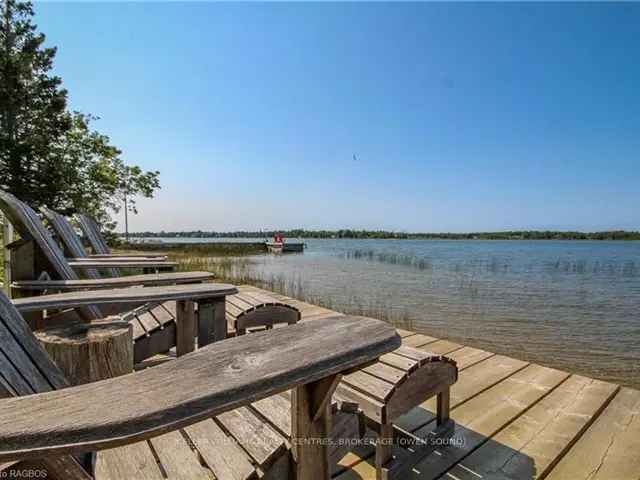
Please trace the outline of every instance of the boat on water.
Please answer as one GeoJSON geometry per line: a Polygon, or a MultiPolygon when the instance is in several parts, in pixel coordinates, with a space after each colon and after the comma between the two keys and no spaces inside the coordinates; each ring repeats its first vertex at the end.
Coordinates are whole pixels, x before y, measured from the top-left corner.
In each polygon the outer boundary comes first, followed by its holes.
{"type": "Polygon", "coordinates": [[[268,252],[273,253],[293,253],[295,252],[300,253],[304,251],[305,245],[303,242],[292,242],[286,241],[283,235],[278,233],[274,237],[272,241],[265,241],[265,245],[268,252]]]}

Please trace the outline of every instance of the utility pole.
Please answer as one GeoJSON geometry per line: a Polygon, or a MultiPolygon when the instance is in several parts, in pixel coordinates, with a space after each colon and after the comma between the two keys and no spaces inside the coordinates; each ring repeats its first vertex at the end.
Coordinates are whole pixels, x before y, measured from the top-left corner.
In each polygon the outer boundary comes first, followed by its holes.
{"type": "Polygon", "coordinates": [[[125,223],[125,238],[127,245],[129,242],[128,221],[128,212],[127,195],[125,190],[124,197],[124,203],[125,223]]]}

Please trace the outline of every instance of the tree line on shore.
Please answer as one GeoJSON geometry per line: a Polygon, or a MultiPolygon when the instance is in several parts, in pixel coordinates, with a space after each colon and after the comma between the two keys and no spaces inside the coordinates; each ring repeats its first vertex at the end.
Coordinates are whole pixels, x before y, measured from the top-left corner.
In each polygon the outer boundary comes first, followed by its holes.
{"type": "Polygon", "coordinates": [[[352,229],[334,230],[318,230],[292,229],[279,231],[275,230],[221,232],[196,230],[192,231],[170,232],[165,231],[153,232],[148,231],[131,233],[130,237],[147,238],[271,238],[277,233],[283,234],[285,238],[310,238],[329,239],[334,238],[357,239],[438,239],[469,240],[640,240],[640,231],[626,231],[622,230],[614,231],[587,232],[571,231],[539,231],[535,230],[519,231],[452,233],[412,233],[377,230],[356,230],[352,229]]]}

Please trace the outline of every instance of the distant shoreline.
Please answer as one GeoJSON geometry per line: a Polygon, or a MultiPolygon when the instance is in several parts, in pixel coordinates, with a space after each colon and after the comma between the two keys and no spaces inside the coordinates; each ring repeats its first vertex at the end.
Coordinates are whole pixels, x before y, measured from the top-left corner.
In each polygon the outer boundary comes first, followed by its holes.
{"type": "MultiPolygon", "coordinates": [[[[640,240],[640,231],[609,231],[589,232],[567,231],[515,231],[493,232],[449,233],[408,233],[384,231],[342,230],[333,231],[296,229],[279,231],[286,238],[313,239],[397,239],[420,240],[558,240],[576,240],[619,241],[640,240]]],[[[276,231],[245,231],[229,232],[197,231],[169,232],[136,232],[128,234],[130,238],[189,238],[198,239],[223,238],[227,239],[240,238],[272,238],[276,231]]]]}

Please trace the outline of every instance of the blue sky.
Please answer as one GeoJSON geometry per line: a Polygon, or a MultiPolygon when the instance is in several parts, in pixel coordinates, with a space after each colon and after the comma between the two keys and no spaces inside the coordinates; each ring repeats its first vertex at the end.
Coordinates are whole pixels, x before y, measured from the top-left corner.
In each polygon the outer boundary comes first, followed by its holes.
{"type": "Polygon", "coordinates": [[[640,4],[390,3],[249,4],[245,3],[36,3],[37,23],[52,45],[59,46],[56,67],[70,93],[71,107],[101,116],[96,126],[124,151],[124,160],[161,171],[162,189],[152,201],[140,201],[140,214],[131,221],[132,230],[307,228],[379,228],[409,231],[467,231],[541,228],[593,230],[615,228],[640,229],[640,4]]]}

